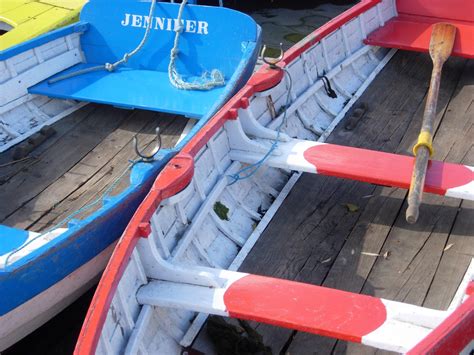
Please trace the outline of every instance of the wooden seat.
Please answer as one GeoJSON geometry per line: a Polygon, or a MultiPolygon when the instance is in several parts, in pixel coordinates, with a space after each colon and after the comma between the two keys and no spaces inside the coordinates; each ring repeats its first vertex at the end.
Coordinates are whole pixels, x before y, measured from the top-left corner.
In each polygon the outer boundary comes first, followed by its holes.
{"type": "MultiPolygon", "coordinates": [[[[288,142],[282,142],[278,145],[279,155],[272,156],[265,161],[267,165],[275,167],[361,181],[379,185],[396,187],[408,189],[410,185],[414,158],[409,156],[388,153],[339,145],[293,139],[288,142]]],[[[431,160],[427,170],[424,191],[437,194],[470,200],[474,200],[474,168],[470,166],[439,161],[431,160]]],[[[240,150],[236,146],[231,154],[233,158],[246,163],[254,163],[262,159],[263,153],[240,150]]]]}
{"type": "Polygon", "coordinates": [[[390,20],[382,27],[376,30],[369,35],[365,41],[366,44],[407,50],[428,52],[431,33],[431,28],[434,23],[443,22],[451,23],[457,27],[457,33],[452,55],[469,58],[474,58],[474,4],[468,0],[455,0],[451,1],[435,0],[398,0],[397,4],[398,16],[390,20]],[[465,10],[470,8],[470,12],[465,10]]]}
{"type": "MultiPolygon", "coordinates": [[[[45,82],[30,89],[30,93],[56,97],[65,99],[72,98],[82,101],[110,104],[118,107],[151,110],[157,109],[161,112],[185,115],[194,118],[199,118],[210,111],[224,91],[224,87],[218,87],[208,91],[179,90],[170,83],[167,72],[140,69],[120,68],[111,74],[104,70],[91,72],[66,80],[60,81],[51,85],[45,82]],[[176,97],[181,98],[176,101],[176,97]]],[[[94,66],[90,64],[79,64],[61,74],[61,75],[94,66]]]]}

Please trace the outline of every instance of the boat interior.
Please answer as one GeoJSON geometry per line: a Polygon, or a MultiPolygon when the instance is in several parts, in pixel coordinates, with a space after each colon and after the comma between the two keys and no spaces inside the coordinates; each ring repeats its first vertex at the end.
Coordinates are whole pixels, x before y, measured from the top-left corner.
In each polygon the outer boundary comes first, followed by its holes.
{"type": "Polygon", "coordinates": [[[146,38],[143,31],[148,25],[142,14],[150,11],[150,3],[130,1],[126,4],[128,13],[124,16],[122,7],[111,8],[108,1],[94,0],[94,2],[85,6],[81,13],[81,23],[86,24],[80,39],[83,61],[30,88],[28,92],[57,98],[109,104],[131,109],[137,108],[183,115],[199,119],[215,110],[216,103],[220,103],[235,79],[235,73],[239,73],[258,47],[257,39],[260,30],[249,16],[223,7],[185,6],[182,12],[182,32],[175,32],[178,28],[178,7],[172,4],[157,2],[146,38]],[[137,55],[127,55],[126,60],[121,57],[143,39],[142,48],[137,55]],[[192,83],[200,81],[215,85],[207,87],[188,88],[185,82],[192,83]],[[217,29],[210,20],[223,17],[227,19],[217,29]],[[126,66],[114,65],[123,60],[126,66]],[[153,44],[152,48],[144,46],[148,42],[153,44]],[[105,12],[109,14],[106,19],[101,15],[105,12]],[[222,75],[222,82],[217,78],[222,75]],[[110,70],[103,66],[109,65],[110,70]],[[239,31],[232,31],[238,27],[239,31]]]}
{"type": "MultiPolygon", "coordinates": [[[[430,194],[425,195],[418,222],[412,226],[405,221],[407,191],[339,178],[303,173],[290,192],[240,267],[239,271],[298,281],[443,310],[448,308],[474,256],[474,202],[430,194]]],[[[333,130],[325,142],[409,155],[419,132],[432,67],[429,55],[425,53],[398,51],[353,107],[364,105],[368,110],[354,122],[352,112],[333,130]]],[[[474,63],[469,60],[453,57],[444,65],[434,142],[436,159],[469,165],[474,165],[474,63]]],[[[342,341],[298,331],[252,322],[251,324],[262,337],[264,344],[271,347],[273,353],[288,354],[329,353],[369,354],[385,352],[354,343],[342,341]]],[[[209,340],[209,334],[204,329],[200,336],[209,340]]]]}
{"type": "MultiPolygon", "coordinates": [[[[116,195],[129,185],[130,177],[130,161],[139,159],[133,144],[133,138],[137,138],[139,150],[144,154],[148,154],[156,147],[156,128],[160,126],[160,135],[163,148],[174,148],[182,133],[188,132],[194,121],[179,115],[165,114],[141,110],[126,110],[98,104],[89,104],[48,127],[55,132],[26,156],[19,159],[13,158],[18,148],[12,148],[0,154],[0,200],[10,202],[0,204],[0,223],[4,229],[10,227],[38,232],[42,232],[51,228],[74,212],[93,202],[105,193],[113,182],[120,178],[115,187],[107,193],[110,196],[116,195]]],[[[74,217],[81,218],[91,213],[102,204],[97,204],[74,217]]],[[[39,133],[33,137],[44,136],[39,133]]]]}
{"type": "MultiPolygon", "coordinates": [[[[434,195],[426,195],[418,223],[412,226],[405,221],[406,190],[305,173],[299,173],[273,167],[271,158],[253,175],[229,185],[236,173],[246,166],[235,150],[231,132],[237,123],[230,121],[196,154],[194,181],[180,193],[164,201],[151,218],[151,234],[146,238],[140,238],[115,295],[99,344],[99,352],[126,345],[128,351],[176,351],[178,344],[210,354],[222,353],[252,335],[262,348],[269,347],[275,353],[313,353],[317,349],[316,353],[376,353],[375,349],[294,330],[251,322],[257,333],[242,330],[242,324],[235,321],[224,326],[213,318],[204,327],[196,341],[191,341],[208,315],[196,315],[191,311],[205,308],[205,302],[191,302],[196,290],[186,287],[199,267],[225,269],[301,282],[384,298],[439,310],[450,309],[467,272],[472,269],[473,247],[473,202],[434,195]],[[112,314],[127,314],[130,322],[114,321],[112,314]],[[228,330],[228,341],[216,340],[226,332],[223,328],[228,330]],[[189,275],[174,276],[180,268],[186,270],[189,275]],[[246,336],[234,337],[239,330],[246,336]]],[[[398,51],[325,142],[409,155],[417,136],[428,87],[427,80],[430,75],[430,59],[428,54],[398,51]],[[362,116],[353,116],[355,109],[363,106],[367,108],[362,116]]],[[[435,144],[438,159],[467,164],[473,164],[472,134],[474,119],[472,112],[474,67],[467,59],[451,58],[446,65],[436,126],[435,144]]],[[[390,350],[407,351],[394,334],[390,350]]],[[[253,113],[264,122],[268,113],[258,114],[257,98],[251,105],[253,113]]],[[[300,119],[294,124],[285,125],[283,131],[290,134],[296,125],[304,133],[300,119]]],[[[278,127],[278,117],[273,123],[278,127]]]]}

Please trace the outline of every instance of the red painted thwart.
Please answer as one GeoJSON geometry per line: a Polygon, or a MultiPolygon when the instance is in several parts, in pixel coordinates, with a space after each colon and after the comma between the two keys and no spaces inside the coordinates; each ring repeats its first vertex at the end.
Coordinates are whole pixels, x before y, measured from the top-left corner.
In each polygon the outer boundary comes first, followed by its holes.
{"type": "Polygon", "coordinates": [[[468,24],[444,19],[422,18],[415,18],[411,16],[399,16],[388,21],[386,25],[370,34],[364,42],[366,44],[399,49],[423,52],[428,52],[431,35],[431,29],[433,24],[439,22],[449,22],[456,26],[457,33],[453,49],[452,55],[468,58],[474,58],[474,23],[468,24]]]}
{"type": "MultiPolygon", "coordinates": [[[[357,180],[382,185],[409,189],[413,167],[414,158],[412,157],[357,148],[328,144],[322,144],[310,148],[304,152],[305,159],[316,167],[317,173],[320,174],[357,180]]],[[[465,166],[437,161],[429,161],[424,191],[444,195],[448,189],[466,185],[474,180],[474,172],[465,166]]]]}
{"type": "Polygon", "coordinates": [[[298,330],[360,343],[363,337],[380,327],[386,321],[386,308],[380,299],[374,297],[285,280],[253,275],[248,275],[233,283],[226,292],[224,296],[224,302],[231,317],[257,321],[298,330]]]}
{"type": "Polygon", "coordinates": [[[397,6],[398,16],[390,20],[382,27],[370,34],[364,42],[370,45],[376,45],[385,47],[416,51],[427,52],[429,47],[432,25],[441,22],[446,22],[452,24],[457,27],[457,32],[452,54],[458,56],[469,58],[474,58],[474,2],[470,0],[397,0],[397,6]]]}

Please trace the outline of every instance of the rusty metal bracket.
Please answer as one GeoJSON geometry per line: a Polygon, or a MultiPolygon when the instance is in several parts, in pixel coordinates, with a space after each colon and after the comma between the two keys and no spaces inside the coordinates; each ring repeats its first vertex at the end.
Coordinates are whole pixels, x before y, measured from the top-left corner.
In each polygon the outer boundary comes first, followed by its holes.
{"type": "Polygon", "coordinates": [[[261,57],[263,61],[264,62],[270,66],[270,68],[274,69],[278,69],[280,68],[276,65],[283,59],[284,53],[282,46],[281,42],[279,47],[280,53],[281,54],[277,57],[266,57],[265,54],[267,51],[267,47],[268,46],[264,45],[261,52],[261,57]]]}
{"type": "Polygon", "coordinates": [[[133,143],[136,154],[145,161],[150,161],[154,159],[155,154],[157,154],[161,148],[162,143],[160,131],[159,127],[157,127],[155,131],[156,133],[156,144],[150,154],[146,154],[140,151],[139,147],[138,146],[138,140],[136,136],[133,139],[133,143]]]}

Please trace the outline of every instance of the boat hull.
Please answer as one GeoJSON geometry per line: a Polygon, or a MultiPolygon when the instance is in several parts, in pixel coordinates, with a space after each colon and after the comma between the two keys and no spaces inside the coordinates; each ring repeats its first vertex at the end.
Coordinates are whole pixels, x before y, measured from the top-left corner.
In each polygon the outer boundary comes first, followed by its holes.
{"type": "MultiPolygon", "coordinates": [[[[96,294],[104,303],[100,305],[93,304],[90,313],[94,308],[100,318],[90,324],[87,319],[82,331],[87,334],[78,345],[76,353],[112,352],[131,351],[144,339],[133,331],[133,324],[146,321],[151,309],[137,305],[134,295],[138,288],[146,282],[142,273],[145,249],[150,249],[154,254],[163,252],[178,263],[225,265],[228,270],[237,270],[299,177],[276,171],[263,172],[256,182],[250,179],[244,187],[227,186],[227,176],[239,171],[240,163],[230,164],[226,141],[232,142],[233,137],[216,133],[225,125],[232,125],[234,119],[246,114],[255,118],[261,126],[277,125],[279,121],[271,112],[268,97],[272,97],[275,113],[285,104],[287,80],[282,80],[283,74],[276,78],[275,71],[263,67],[249,82],[197,135],[184,149],[186,153],[197,156],[196,171],[207,171],[209,176],[199,173],[197,180],[166,202],[154,227],[161,230],[167,241],[147,239],[128,239],[126,231],[112,257],[107,269],[113,269],[114,275],[107,276],[117,293],[102,289],[112,285],[101,285],[96,294]],[[238,214],[242,219],[239,223],[239,231],[226,229],[225,223],[213,215],[214,204],[219,201],[228,207],[238,205],[238,214]],[[203,227],[208,238],[197,244],[207,245],[218,234],[212,248],[212,255],[208,258],[192,249],[199,248],[193,240],[194,233],[203,227]],[[125,312],[129,314],[125,323],[114,321],[111,315],[125,312]],[[153,251],[153,243],[166,244],[169,251],[153,251]],[[188,226],[187,221],[193,221],[191,230],[183,236],[179,233],[188,226]],[[117,287],[119,280],[128,285],[132,284],[136,289],[117,287]],[[238,203],[246,200],[255,201],[251,206],[238,203]],[[260,210],[267,211],[263,219],[260,210]],[[206,142],[212,137],[212,143],[206,142]]],[[[290,74],[295,78],[292,94],[298,108],[292,115],[302,115],[312,108],[319,107],[317,113],[318,121],[308,123],[303,118],[298,126],[308,137],[324,139],[344,116],[392,56],[393,52],[363,46],[364,31],[369,32],[378,26],[378,11],[387,18],[395,15],[390,1],[384,1],[377,11],[371,1],[362,3],[309,36],[303,45],[298,44],[286,54],[284,60],[290,74]],[[334,100],[328,98],[320,77],[324,72],[330,80],[336,81],[342,85],[340,98],[334,100]],[[319,101],[322,106],[310,106],[319,101]],[[345,47],[344,40],[350,40],[345,47]],[[361,26],[360,21],[368,21],[361,26]]],[[[207,317],[202,314],[164,310],[159,312],[163,319],[162,325],[156,324],[156,339],[162,341],[153,351],[161,353],[179,353],[182,346],[189,346],[207,317]],[[169,337],[168,324],[172,329],[169,337]]],[[[152,200],[153,187],[146,200],[152,200]]],[[[292,136],[297,134],[293,131],[287,133],[292,136]]]]}
{"type": "Polygon", "coordinates": [[[95,284],[98,280],[109,259],[115,245],[115,243],[110,245],[104,250],[89,261],[82,265],[57,283],[42,292],[16,308],[0,317],[0,324],[2,324],[0,331],[0,350],[4,350],[41,326],[71,304],[95,284]]]}

